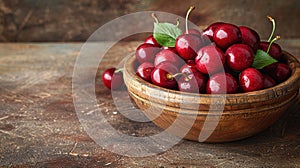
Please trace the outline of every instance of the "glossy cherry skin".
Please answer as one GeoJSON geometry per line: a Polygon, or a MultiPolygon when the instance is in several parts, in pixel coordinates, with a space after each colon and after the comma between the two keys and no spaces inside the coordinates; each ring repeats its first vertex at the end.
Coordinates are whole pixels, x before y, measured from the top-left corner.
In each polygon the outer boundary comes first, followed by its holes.
{"type": "Polygon", "coordinates": [[[176,66],[176,67],[180,67],[184,62],[181,57],[178,56],[177,53],[170,49],[166,49],[164,50],[163,50],[156,54],[154,61],[154,66],[156,66],[161,63],[166,61],[170,62],[176,66]]]}
{"type": "MultiPolygon", "coordinates": [[[[276,44],[278,43],[273,43],[268,53],[270,53],[268,54],[277,60],[280,60],[282,56],[282,50],[280,46],[281,45],[276,44]]],[[[260,46],[259,48],[264,51],[267,51],[268,48],[270,43],[268,42],[260,42],[260,46]]]]}
{"type": "Polygon", "coordinates": [[[274,79],[279,83],[283,82],[288,79],[291,75],[292,70],[291,69],[289,66],[283,63],[276,63],[275,71],[272,72],[274,73],[270,73],[270,76],[274,77],[272,78],[274,79]]]}
{"type": "Polygon", "coordinates": [[[151,79],[152,83],[158,86],[170,89],[177,89],[177,82],[175,78],[172,76],[177,73],[178,73],[178,70],[176,66],[169,62],[162,62],[162,63],[155,67],[153,71],[152,70],[151,79]]]}
{"type": "Polygon", "coordinates": [[[231,75],[228,73],[218,73],[210,77],[210,78],[207,83],[206,88],[206,92],[209,94],[219,94],[232,93],[236,93],[238,89],[237,83],[235,78],[231,75]]]}
{"type": "Polygon", "coordinates": [[[135,54],[136,58],[139,62],[141,64],[145,62],[151,62],[151,64],[154,60],[156,54],[160,51],[162,50],[158,47],[156,47],[152,44],[143,43],[145,44],[141,44],[136,50],[135,54]]]}
{"type": "Polygon", "coordinates": [[[227,49],[225,54],[226,56],[226,61],[229,68],[235,71],[241,71],[247,68],[251,67],[252,64],[254,60],[254,54],[252,48],[245,44],[234,44],[227,49]]]}
{"type": "Polygon", "coordinates": [[[226,23],[222,24],[217,28],[215,29],[213,37],[213,40],[216,44],[218,46],[222,49],[225,50],[230,46],[233,44],[238,43],[240,43],[242,39],[241,37],[241,33],[240,28],[232,24],[230,24],[226,23]]]}
{"type": "Polygon", "coordinates": [[[151,75],[154,68],[154,65],[153,64],[148,62],[145,62],[141,64],[137,69],[137,70],[136,74],[143,79],[149,82],[151,82],[151,75]]]}
{"type": "Polygon", "coordinates": [[[196,71],[198,71],[196,67],[196,64],[193,62],[189,62],[181,66],[180,71],[181,73],[190,74],[196,71]]]}
{"type": "Polygon", "coordinates": [[[145,40],[144,43],[151,44],[152,44],[156,47],[161,47],[161,46],[156,40],[153,36],[154,35],[152,35],[148,36],[145,40]]]}
{"type": "Polygon", "coordinates": [[[106,70],[105,70],[102,75],[102,81],[105,86],[110,89],[116,89],[120,88],[123,84],[124,83],[123,76],[122,72],[119,72],[115,73],[116,68],[110,68],[106,70]]]}
{"type": "Polygon", "coordinates": [[[258,49],[259,49],[260,45],[260,38],[257,32],[254,30],[248,27],[244,26],[240,26],[239,28],[241,32],[242,42],[243,44],[247,44],[248,45],[252,48],[254,52],[258,49]]]}
{"type": "Polygon", "coordinates": [[[201,73],[205,74],[209,74],[211,75],[219,71],[223,68],[225,61],[225,56],[221,49],[213,45],[209,45],[202,48],[197,52],[197,56],[195,59],[196,67],[201,73]]]}
{"type": "Polygon", "coordinates": [[[263,85],[263,89],[269,88],[275,86],[276,85],[276,81],[271,77],[269,75],[263,74],[264,80],[263,85]]]}
{"type": "Polygon", "coordinates": [[[207,80],[206,76],[205,76],[199,72],[198,72],[194,71],[196,72],[190,74],[186,76],[181,76],[178,81],[178,89],[181,91],[195,93],[204,93],[205,91],[206,84],[207,80]]]}
{"type": "Polygon", "coordinates": [[[186,60],[193,59],[196,57],[197,53],[197,52],[204,44],[204,43],[203,39],[199,36],[191,34],[185,34],[178,36],[176,40],[175,46],[176,50],[181,57],[186,60]]]}
{"type": "Polygon", "coordinates": [[[241,72],[239,79],[239,84],[241,88],[244,92],[249,92],[258,90],[262,89],[264,84],[264,80],[263,76],[257,69],[253,68],[248,68],[241,72]]]}
{"type": "Polygon", "coordinates": [[[208,37],[212,42],[213,40],[213,36],[216,28],[217,28],[221,25],[225,23],[223,22],[216,22],[210,25],[205,29],[203,30],[202,35],[208,37]]]}

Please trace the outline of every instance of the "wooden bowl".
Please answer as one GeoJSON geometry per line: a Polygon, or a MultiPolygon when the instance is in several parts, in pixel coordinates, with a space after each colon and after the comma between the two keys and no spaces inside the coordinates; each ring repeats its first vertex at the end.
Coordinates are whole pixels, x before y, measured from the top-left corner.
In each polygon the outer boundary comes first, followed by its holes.
{"type": "Polygon", "coordinates": [[[288,107],[296,101],[298,95],[300,82],[300,65],[296,58],[287,52],[283,52],[283,56],[292,70],[292,74],[290,78],[284,82],[277,85],[271,88],[247,93],[229,94],[200,94],[180,92],[159,87],[143,80],[135,74],[135,57],[133,56],[126,61],[124,67],[124,80],[130,96],[144,113],[149,118],[158,126],[172,134],[190,140],[205,142],[225,142],[239,140],[253,135],[271,126],[285,111],[288,107]]]}

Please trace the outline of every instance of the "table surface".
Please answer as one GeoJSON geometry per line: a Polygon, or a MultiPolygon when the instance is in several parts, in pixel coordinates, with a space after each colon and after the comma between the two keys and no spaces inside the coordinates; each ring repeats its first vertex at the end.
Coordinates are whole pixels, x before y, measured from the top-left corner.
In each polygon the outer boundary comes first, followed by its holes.
{"type": "MultiPolygon", "coordinates": [[[[98,145],[90,138],[77,118],[73,102],[72,91],[72,77],[74,65],[83,43],[0,43],[0,166],[43,167],[163,167],[293,167],[300,167],[300,103],[296,102],[281,119],[268,129],[252,137],[239,141],[229,143],[213,144],[201,143],[183,140],[165,152],[151,156],[139,158],[119,155],[104,149],[98,145]]],[[[151,133],[156,133],[161,130],[151,123],[141,123],[131,121],[120,114],[116,109],[109,90],[103,87],[100,77],[105,68],[116,66],[123,57],[134,50],[140,42],[120,42],[112,47],[105,55],[99,68],[96,80],[96,93],[100,109],[108,122],[119,130],[130,135],[141,136],[151,133]]],[[[300,58],[300,40],[296,39],[280,40],[281,47],[300,58]]],[[[123,150],[129,150],[132,146],[128,145],[127,149],[123,150]]],[[[88,63],[83,67],[88,68],[88,63]]]]}

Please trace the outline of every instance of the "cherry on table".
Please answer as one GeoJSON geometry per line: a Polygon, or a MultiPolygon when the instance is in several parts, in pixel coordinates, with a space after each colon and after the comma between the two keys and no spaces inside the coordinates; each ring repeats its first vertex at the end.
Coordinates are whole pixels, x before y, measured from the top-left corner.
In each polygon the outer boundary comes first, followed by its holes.
{"type": "Polygon", "coordinates": [[[145,62],[153,62],[156,54],[160,51],[162,50],[160,48],[153,45],[154,44],[149,44],[145,43],[143,44],[141,44],[136,50],[135,54],[136,58],[140,63],[141,64],[145,62]]]}
{"type": "Polygon", "coordinates": [[[215,30],[213,36],[213,40],[216,44],[218,46],[224,50],[225,50],[230,46],[233,44],[242,42],[241,41],[241,33],[240,28],[232,24],[226,23],[219,25],[215,30]]]}
{"type": "Polygon", "coordinates": [[[110,68],[108,69],[107,69],[103,72],[102,77],[102,81],[105,86],[109,89],[113,89],[114,90],[119,88],[123,85],[124,81],[123,79],[123,75],[121,71],[116,72],[116,68],[110,68]]]}
{"type": "Polygon", "coordinates": [[[170,62],[176,66],[176,67],[180,67],[184,62],[181,57],[179,57],[175,51],[171,49],[165,49],[163,50],[162,50],[156,54],[154,61],[154,66],[156,66],[161,63],[166,61],[170,62]]]}
{"type": "Polygon", "coordinates": [[[137,70],[136,74],[143,79],[149,82],[151,82],[151,75],[154,68],[154,65],[153,64],[148,62],[145,62],[141,64],[137,69],[137,70]]]}
{"type": "Polygon", "coordinates": [[[264,84],[264,80],[263,76],[257,69],[253,68],[248,68],[241,72],[239,79],[239,84],[241,88],[244,92],[249,92],[258,90],[262,89],[264,84]]]}
{"type": "Polygon", "coordinates": [[[257,32],[254,30],[248,27],[244,26],[240,26],[239,28],[241,32],[242,42],[243,44],[247,44],[248,45],[252,48],[254,52],[258,49],[259,49],[260,45],[260,38],[257,32]]]}
{"type": "Polygon", "coordinates": [[[177,89],[177,82],[174,76],[177,72],[178,74],[178,70],[176,66],[169,62],[163,62],[156,66],[152,72],[151,77],[151,79],[152,83],[158,86],[170,89],[177,89]]]}
{"type": "Polygon", "coordinates": [[[229,67],[230,68],[235,71],[241,71],[247,68],[251,67],[252,64],[254,60],[254,54],[252,48],[245,44],[234,44],[227,49],[225,54],[226,56],[227,64],[229,67]]]}
{"type": "Polygon", "coordinates": [[[225,56],[221,49],[213,45],[209,45],[202,48],[197,52],[197,56],[195,59],[196,66],[199,71],[204,74],[213,74],[217,72],[223,68],[225,61],[225,56]]]}
{"type": "Polygon", "coordinates": [[[207,83],[206,88],[206,92],[209,94],[215,94],[236,93],[238,89],[238,86],[236,80],[231,74],[227,73],[218,73],[210,77],[210,78],[207,83]]]}

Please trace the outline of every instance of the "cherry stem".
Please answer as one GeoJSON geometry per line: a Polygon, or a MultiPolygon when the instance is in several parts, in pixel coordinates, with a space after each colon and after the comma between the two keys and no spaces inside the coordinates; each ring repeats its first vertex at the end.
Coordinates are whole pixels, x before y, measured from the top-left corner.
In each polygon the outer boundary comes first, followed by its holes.
{"type": "Polygon", "coordinates": [[[268,40],[269,43],[272,39],[276,28],[276,26],[275,21],[272,17],[268,16],[267,17],[272,23],[272,31],[268,40]]]}
{"type": "Polygon", "coordinates": [[[177,28],[178,27],[180,23],[179,20],[179,18],[177,18],[176,23],[177,28]]]}
{"type": "Polygon", "coordinates": [[[120,68],[118,69],[117,69],[113,72],[116,73],[123,72],[124,70],[124,68],[120,68]]]}
{"type": "Polygon", "coordinates": [[[186,28],[186,34],[188,34],[188,18],[191,11],[195,9],[195,8],[194,4],[193,6],[190,6],[189,10],[187,12],[185,20],[186,24],[185,22],[186,26],[185,24],[186,28]]]}
{"type": "Polygon", "coordinates": [[[156,13],[152,13],[151,15],[153,19],[154,19],[156,23],[159,23],[159,21],[155,14],[156,13]]]}
{"type": "Polygon", "coordinates": [[[280,36],[276,36],[270,43],[267,50],[267,53],[269,53],[271,47],[274,42],[280,39],[280,36]]]}
{"type": "Polygon", "coordinates": [[[177,78],[175,77],[180,76],[186,76],[184,77],[189,78],[187,74],[185,73],[177,73],[173,75],[169,73],[167,75],[167,79],[177,78]]]}

